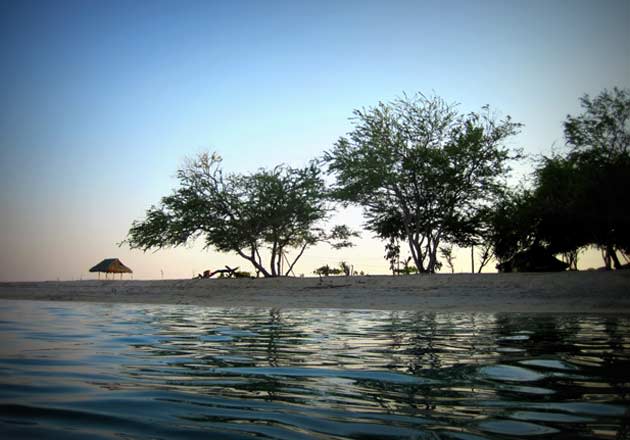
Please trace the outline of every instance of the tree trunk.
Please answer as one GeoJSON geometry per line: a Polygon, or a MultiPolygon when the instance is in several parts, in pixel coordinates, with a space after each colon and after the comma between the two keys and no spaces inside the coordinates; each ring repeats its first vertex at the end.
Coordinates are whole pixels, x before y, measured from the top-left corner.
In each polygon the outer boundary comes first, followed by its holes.
{"type": "Polygon", "coordinates": [[[618,270],[619,269],[621,268],[621,264],[612,245],[608,245],[606,249],[606,252],[610,260],[611,258],[614,265],[614,268],[618,270]]]}
{"type": "MultiPolygon", "coordinates": [[[[420,244],[414,241],[412,234],[408,232],[407,237],[408,243],[411,255],[417,268],[419,273],[425,272],[424,266],[422,261],[421,256],[420,244]]],[[[393,267],[391,271],[394,271],[393,267]]]]}
{"type": "Polygon", "coordinates": [[[278,276],[282,276],[283,274],[283,250],[280,246],[278,250],[277,265],[277,272],[278,276]]]}
{"type": "Polygon", "coordinates": [[[474,245],[471,245],[471,273],[474,274],[475,274],[475,266],[474,249],[474,245]]]}
{"type": "Polygon", "coordinates": [[[483,267],[488,264],[490,260],[492,257],[492,253],[490,245],[486,244],[482,246],[483,251],[477,272],[478,274],[482,272],[483,267]]]}
{"type": "Polygon", "coordinates": [[[434,243],[434,245],[430,250],[430,258],[429,263],[430,269],[430,273],[434,273],[436,272],[437,258],[437,249],[434,243]]]}
{"type": "Polygon", "coordinates": [[[276,265],[276,254],[277,244],[278,243],[274,242],[271,250],[270,265],[271,272],[273,277],[277,276],[276,265]]]}
{"type": "Polygon", "coordinates": [[[257,270],[261,273],[266,277],[270,277],[274,275],[272,275],[257,261],[256,260],[255,255],[255,251],[252,251],[252,256],[250,257],[240,250],[237,250],[237,253],[243,258],[251,262],[257,270]]]}
{"type": "Polygon", "coordinates": [[[288,260],[287,258],[287,263],[289,264],[289,268],[285,274],[286,277],[291,271],[292,273],[293,269],[293,268],[297,261],[300,259],[309,243],[305,243],[300,250],[298,254],[291,264],[288,260]]]}
{"type": "Polygon", "coordinates": [[[441,235],[439,232],[435,237],[431,237],[431,235],[429,235],[427,247],[427,253],[429,258],[429,262],[427,268],[429,273],[435,273],[437,264],[437,253],[440,241],[441,235]]]}

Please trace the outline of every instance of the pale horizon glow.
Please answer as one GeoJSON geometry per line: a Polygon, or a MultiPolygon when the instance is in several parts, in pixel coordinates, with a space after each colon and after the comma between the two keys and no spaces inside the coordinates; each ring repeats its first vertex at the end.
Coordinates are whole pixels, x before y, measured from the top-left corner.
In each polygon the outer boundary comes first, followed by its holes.
{"type": "MultiPolygon", "coordinates": [[[[318,2],[76,1],[4,1],[0,6],[0,79],[4,97],[0,115],[0,281],[63,280],[97,278],[87,270],[105,258],[117,257],[134,270],[134,279],[138,279],[186,278],[227,264],[251,271],[249,264],[238,256],[203,250],[200,242],[191,247],[144,253],[116,245],[124,240],[131,223],[176,186],[174,174],[184,159],[203,151],[216,151],[223,157],[226,171],[248,172],[282,163],[300,167],[320,154],[351,129],[352,110],[416,92],[441,96],[467,113],[488,104],[500,115],[508,115],[525,126],[511,142],[533,157],[565,149],[561,124],[567,115],[580,112],[578,97],[615,87],[630,88],[630,3],[626,1],[468,1],[318,2]]],[[[388,273],[382,244],[365,232],[357,247],[335,252],[323,245],[308,250],[294,272],[310,276],[316,267],[345,260],[369,274],[388,273]]],[[[332,222],[361,227],[360,208],[340,212],[332,222]]],[[[581,269],[604,265],[598,251],[589,251],[580,260],[581,269]]],[[[457,252],[456,272],[470,271],[469,249],[457,252]]],[[[533,169],[530,161],[516,166],[515,181],[533,169]]]]}

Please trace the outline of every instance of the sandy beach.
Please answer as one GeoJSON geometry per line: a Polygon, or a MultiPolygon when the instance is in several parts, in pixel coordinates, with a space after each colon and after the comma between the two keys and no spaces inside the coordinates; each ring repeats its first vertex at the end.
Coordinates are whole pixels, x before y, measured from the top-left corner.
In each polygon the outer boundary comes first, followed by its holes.
{"type": "Polygon", "coordinates": [[[442,274],[418,276],[385,276],[257,279],[214,279],[135,281],[130,280],[0,283],[0,299],[101,302],[110,303],[186,304],[218,307],[338,308],[396,310],[509,312],[630,313],[630,271],[611,272],[518,273],[506,274],[442,274]]]}

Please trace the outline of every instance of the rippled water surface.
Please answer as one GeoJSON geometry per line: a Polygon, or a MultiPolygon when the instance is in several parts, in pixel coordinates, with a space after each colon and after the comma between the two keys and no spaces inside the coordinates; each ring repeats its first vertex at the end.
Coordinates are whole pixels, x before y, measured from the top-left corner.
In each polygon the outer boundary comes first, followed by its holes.
{"type": "Polygon", "coordinates": [[[601,438],[630,439],[630,317],[440,313],[316,310],[224,309],[184,306],[144,306],[4,301],[0,305],[0,438],[110,438],[121,439],[218,438],[222,439],[259,438],[298,439],[313,438],[395,439],[601,438]]]}

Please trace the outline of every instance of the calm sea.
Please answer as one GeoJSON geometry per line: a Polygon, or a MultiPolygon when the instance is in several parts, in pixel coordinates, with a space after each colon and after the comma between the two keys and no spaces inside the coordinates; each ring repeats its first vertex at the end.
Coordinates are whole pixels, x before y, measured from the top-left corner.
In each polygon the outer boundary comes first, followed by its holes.
{"type": "Polygon", "coordinates": [[[591,438],[630,439],[630,317],[591,315],[545,315],[437,313],[329,310],[224,309],[187,306],[160,306],[4,301],[0,303],[0,438],[109,439],[428,439],[591,438]]]}

